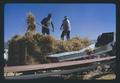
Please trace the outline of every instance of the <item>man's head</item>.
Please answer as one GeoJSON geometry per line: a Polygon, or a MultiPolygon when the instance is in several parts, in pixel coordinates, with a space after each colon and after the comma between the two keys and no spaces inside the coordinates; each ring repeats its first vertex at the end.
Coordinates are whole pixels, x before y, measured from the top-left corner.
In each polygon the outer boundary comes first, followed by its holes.
{"type": "Polygon", "coordinates": [[[50,12],[48,15],[48,18],[51,18],[52,16],[50,12]]]}
{"type": "Polygon", "coordinates": [[[68,19],[68,17],[66,16],[64,16],[64,19],[68,19]]]}

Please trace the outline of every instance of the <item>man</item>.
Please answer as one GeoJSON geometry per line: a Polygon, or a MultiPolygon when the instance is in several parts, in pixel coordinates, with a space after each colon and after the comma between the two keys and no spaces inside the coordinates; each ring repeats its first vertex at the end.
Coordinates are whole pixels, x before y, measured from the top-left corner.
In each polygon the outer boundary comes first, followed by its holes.
{"type": "Polygon", "coordinates": [[[50,29],[49,28],[51,24],[52,26],[52,30],[54,33],[54,26],[52,22],[52,18],[51,20],[52,15],[50,14],[48,14],[48,16],[44,18],[41,22],[42,26],[42,34],[45,35],[45,34],[49,35],[50,33],[50,29]]]}
{"type": "Polygon", "coordinates": [[[65,16],[61,26],[60,29],[61,30],[63,30],[61,35],[61,39],[64,40],[64,39],[65,34],[68,41],[70,38],[70,32],[71,30],[70,21],[69,21],[67,16],[65,16]],[[63,27],[63,28],[62,29],[62,27],[63,27]]]}

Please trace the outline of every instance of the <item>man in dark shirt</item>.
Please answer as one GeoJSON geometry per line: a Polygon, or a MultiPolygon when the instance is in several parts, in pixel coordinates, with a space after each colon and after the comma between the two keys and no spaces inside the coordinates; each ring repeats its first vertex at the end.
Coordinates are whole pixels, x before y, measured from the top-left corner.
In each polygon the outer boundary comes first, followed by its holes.
{"type": "Polygon", "coordinates": [[[41,22],[42,26],[42,34],[45,35],[45,34],[49,35],[50,33],[50,28],[49,28],[51,24],[52,26],[52,30],[54,33],[54,26],[52,22],[52,18],[51,20],[52,15],[50,14],[48,14],[48,16],[44,18],[41,22]]]}

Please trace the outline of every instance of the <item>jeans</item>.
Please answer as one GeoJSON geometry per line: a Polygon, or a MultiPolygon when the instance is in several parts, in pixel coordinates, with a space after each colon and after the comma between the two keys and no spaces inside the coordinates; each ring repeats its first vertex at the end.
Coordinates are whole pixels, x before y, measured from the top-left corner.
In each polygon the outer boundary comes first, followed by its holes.
{"type": "Polygon", "coordinates": [[[50,32],[49,28],[46,28],[42,27],[42,34],[45,35],[45,32],[48,36],[50,33],[50,32]]]}
{"type": "Polygon", "coordinates": [[[63,31],[61,35],[61,39],[64,40],[64,39],[65,34],[68,41],[70,38],[70,31],[63,31]]]}

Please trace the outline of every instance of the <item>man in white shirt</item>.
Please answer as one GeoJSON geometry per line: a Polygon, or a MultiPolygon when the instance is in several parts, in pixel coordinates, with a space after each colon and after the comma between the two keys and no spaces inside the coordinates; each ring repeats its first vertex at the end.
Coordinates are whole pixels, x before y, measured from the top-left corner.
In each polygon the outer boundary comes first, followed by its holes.
{"type": "Polygon", "coordinates": [[[70,32],[71,30],[70,21],[69,21],[67,16],[65,16],[61,26],[60,29],[61,30],[63,30],[61,35],[61,39],[64,40],[64,39],[65,34],[68,41],[70,38],[70,32]]]}

